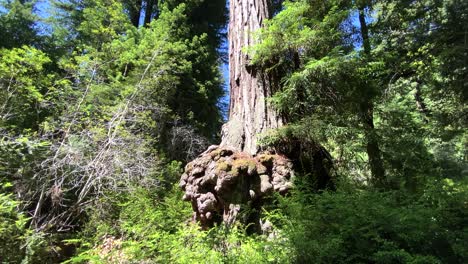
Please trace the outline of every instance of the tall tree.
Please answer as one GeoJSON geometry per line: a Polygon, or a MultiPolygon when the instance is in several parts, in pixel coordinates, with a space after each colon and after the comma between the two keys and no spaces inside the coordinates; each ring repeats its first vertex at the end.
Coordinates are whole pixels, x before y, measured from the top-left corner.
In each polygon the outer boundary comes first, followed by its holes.
{"type": "Polygon", "coordinates": [[[262,204],[273,191],[285,194],[291,188],[295,165],[307,166],[308,172],[313,178],[317,175],[324,176],[319,179],[315,178],[317,185],[327,186],[321,179],[329,180],[328,171],[323,164],[329,157],[324,149],[314,143],[308,146],[311,155],[303,160],[301,146],[296,140],[284,141],[280,140],[274,144],[263,144],[261,139],[270,131],[281,128],[287,120],[267,101],[279,88],[278,75],[269,73],[260,67],[251,64],[252,57],[245,50],[258,43],[256,33],[272,15],[275,6],[268,0],[238,0],[230,2],[230,18],[228,38],[229,45],[230,91],[229,119],[222,129],[222,141],[220,146],[211,146],[196,159],[188,164],[179,184],[185,191],[184,199],[193,203],[194,219],[199,220],[204,227],[210,226],[215,222],[223,221],[229,224],[238,219],[241,206],[248,208],[249,213],[243,217],[243,221],[253,224],[250,231],[260,231],[259,218],[262,204]]]}
{"type": "MultiPolygon", "coordinates": [[[[366,138],[366,151],[368,156],[370,168],[372,174],[372,178],[375,184],[382,187],[386,185],[385,172],[384,166],[383,164],[381,151],[377,139],[377,135],[375,131],[374,114],[374,98],[377,94],[375,84],[372,80],[364,82],[365,86],[363,87],[365,91],[363,99],[360,103],[360,108],[361,112],[360,114],[363,125],[366,138]]],[[[368,6],[358,3],[358,15],[360,27],[360,34],[362,41],[364,57],[363,60],[369,60],[371,55],[371,46],[368,25],[366,21],[366,13],[365,11],[368,6]]]]}
{"type": "Polygon", "coordinates": [[[23,1],[16,0],[12,1],[0,1],[0,32],[2,32],[2,37],[0,41],[0,48],[14,48],[20,47],[23,45],[31,45],[40,46],[41,39],[35,26],[35,22],[39,19],[34,13],[34,9],[35,1],[23,1]]]}

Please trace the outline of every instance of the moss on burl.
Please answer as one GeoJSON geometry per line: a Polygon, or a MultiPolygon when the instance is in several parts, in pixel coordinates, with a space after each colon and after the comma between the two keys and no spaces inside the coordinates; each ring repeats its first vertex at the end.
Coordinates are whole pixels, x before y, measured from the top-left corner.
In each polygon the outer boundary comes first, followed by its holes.
{"type": "Polygon", "coordinates": [[[257,156],[257,160],[261,163],[267,166],[272,166],[274,160],[276,159],[277,155],[271,154],[261,154],[257,156]]]}
{"type": "Polygon", "coordinates": [[[223,149],[219,148],[217,149],[216,149],[209,154],[211,157],[213,159],[218,156],[220,156],[222,150],[223,149]]]}
{"type": "Polygon", "coordinates": [[[220,161],[222,162],[218,162],[216,166],[216,172],[218,172],[218,173],[222,171],[228,172],[231,169],[232,165],[225,161],[220,161]]]}
{"type": "Polygon", "coordinates": [[[256,171],[256,165],[257,167],[256,161],[252,158],[241,158],[233,161],[232,167],[231,171],[234,171],[238,173],[242,171],[244,171],[248,173],[249,174],[254,174],[252,173],[256,171]]]}
{"type": "Polygon", "coordinates": [[[185,171],[188,175],[193,169],[193,162],[188,163],[185,167],[185,171]]]}

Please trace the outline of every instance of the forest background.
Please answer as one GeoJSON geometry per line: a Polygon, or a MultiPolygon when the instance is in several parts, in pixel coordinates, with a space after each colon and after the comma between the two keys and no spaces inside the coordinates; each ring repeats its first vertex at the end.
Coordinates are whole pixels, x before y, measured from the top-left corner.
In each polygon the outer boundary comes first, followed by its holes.
{"type": "Polygon", "coordinates": [[[249,66],[281,78],[280,88],[267,102],[288,118],[288,125],[264,135],[260,144],[267,146],[290,140],[319,143],[329,151],[333,159],[333,188],[318,189],[313,169],[296,175],[295,188],[286,198],[275,194],[261,212],[263,221],[270,223],[273,231],[263,234],[250,234],[242,223],[203,230],[189,221],[192,211],[177,185],[184,166],[211,145],[219,143],[221,127],[226,115],[226,89],[221,68],[227,62],[226,39],[227,8],[225,1],[191,0],[57,0],[42,2],[23,0],[0,0],[0,249],[0,262],[5,263],[270,263],[466,263],[468,256],[467,108],[468,64],[468,2],[459,0],[274,1],[270,4],[275,14],[256,35],[260,43],[243,51],[252,58],[249,66]]]}

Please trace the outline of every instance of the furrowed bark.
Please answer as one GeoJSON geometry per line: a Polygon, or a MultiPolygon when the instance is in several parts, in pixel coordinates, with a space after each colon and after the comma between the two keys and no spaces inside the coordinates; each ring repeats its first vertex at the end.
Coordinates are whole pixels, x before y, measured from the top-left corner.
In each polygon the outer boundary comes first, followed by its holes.
{"type": "Polygon", "coordinates": [[[222,133],[222,141],[221,146],[229,146],[248,153],[254,155],[259,151],[258,142],[258,135],[265,132],[270,129],[274,129],[282,126],[284,122],[283,117],[267,105],[266,98],[272,95],[274,91],[274,82],[269,76],[254,68],[249,66],[249,58],[243,51],[244,48],[252,45],[257,42],[253,33],[261,27],[263,22],[271,16],[271,3],[267,0],[232,0],[230,4],[229,45],[230,87],[230,96],[229,119],[228,123],[224,125],[222,133]]]}

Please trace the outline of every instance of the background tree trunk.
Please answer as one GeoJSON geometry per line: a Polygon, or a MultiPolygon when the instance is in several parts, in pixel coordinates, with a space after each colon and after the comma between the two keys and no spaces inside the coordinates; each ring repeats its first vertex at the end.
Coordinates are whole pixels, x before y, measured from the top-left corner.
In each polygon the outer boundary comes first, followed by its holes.
{"type": "MultiPolygon", "coordinates": [[[[366,139],[367,140],[366,147],[373,181],[376,186],[383,187],[387,185],[384,166],[383,167],[382,155],[377,138],[374,123],[374,105],[371,98],[364,98],[364,100],[361,104],[362,121],[364,126],[366,139]]],[[[364,54],[369,57],[371,56],[371,48],[368,27],[365,18],[365,6],[360,6],[359,11],[360,31],[363,42],[364,54]]],[[[367,87],[370,94],[371,87],[367,87]]]]}
{"type": "Polygon", "coordinates": [[[223,126],[221,146],[229,146],[248,153],[254,155],[259,151],[258,144],[258,134],[265,132],[270,129],[278,128],[283,125],[283,119],[280,115],[267,105],[266,98],[272,95],[274,91],[274,82],[272,78],[252,67],[249,67],[249,59],[243,49],[256,43],[253,33],[261,27],[264,20],[270,17],[272,12],[270,0],[232,0],[230,3],[230,11],[229,34],[228,38],[229,46],[230,88],[230,96],[229,119],[228,123],[223,126]]]}
{"type": "Polygon", "coordinates": [[[146,0],[146,7],[145,12],[144,25],[146,26],[152,21],[152,17],[154,9],[157,9],[154,11],[160,12],[157,10],[158,6],[158,0],[146,0]]]}
{"type": "Polygon", "coordinates": [[[142,5],[143,0],[137,0],[135,1],[130,1],[129,4],[129,10],[131,23],[136,27],[140,26],[139,25],[141,11],[142,5]]]}

